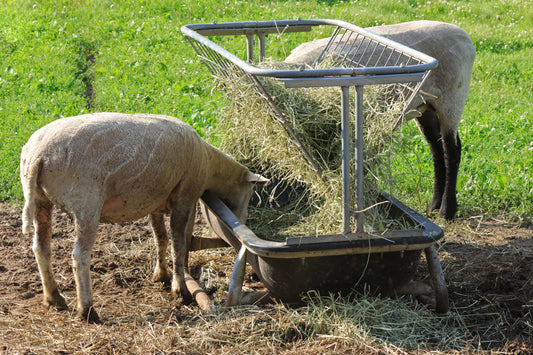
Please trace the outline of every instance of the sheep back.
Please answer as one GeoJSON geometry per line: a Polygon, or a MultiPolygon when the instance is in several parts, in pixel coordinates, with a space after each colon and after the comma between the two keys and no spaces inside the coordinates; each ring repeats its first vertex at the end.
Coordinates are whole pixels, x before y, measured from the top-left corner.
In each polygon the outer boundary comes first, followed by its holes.
{"type": "Polygon", "coordinates": [[[191,185],[191,195],[202,189],[206,179],[206,144],[190,126],[174,118],[159,115],[99,113],[59,119],[36,131],[23,148],[21,159],[21,177],[25,195],[30,194],[32,175],[39,171],[37,182],[40,191],[53,203],[72,213],[85,208],[101,208],[100,221],[105,222],[120,222],[139,218],[158,209],[165,210],[171,193],[178,184],[191,185]]]}
{"type": "MultiPolygon", "coordinates": [[[[430,96],[426,98],[418,95],[411,104],[411,108],[416,108],[428,102],[447,117],[441,123],[445,131],[449,130],[456,131],[468,93],[469,86],[475,54],[475,49],[472,42],[465,31],[459,27],[452,24],[434,21],[413,21],[398,24],[370,27],[367,30],[417,50],[437,59],[438,67],[432,71],[429,77],[422,86],[421,90],[430,96]]],[[[294,49],[284,62],[293,64],[312,64],[318,57],[329,41],[329,38],[323,38],[302,44],[294,49]]]]}

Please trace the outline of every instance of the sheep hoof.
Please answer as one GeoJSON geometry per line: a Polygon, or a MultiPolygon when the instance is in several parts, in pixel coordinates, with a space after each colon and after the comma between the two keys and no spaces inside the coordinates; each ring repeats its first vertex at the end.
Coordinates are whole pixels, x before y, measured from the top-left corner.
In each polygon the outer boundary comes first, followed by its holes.
{"type": "Polygon", "coordinates": [[[182,297],[182,304],[187,305],[193,303],[193,298],[189,292],[185,292],[187,293],[183,296],[182,297]]]}
{"type": "Polygon", "coordinates": [[[443,218],[449,221],[453,220],[455,217],[455,212],[454,210],[444,209],[441,208],[439,212],[439,217],[443,218]]]}
{"type": "Polygon", "coordinates": [[[55,308],[58,310],[65,310],[69,307],[68,306],[64,298],[59,292],[57,289],[56,289],[49,298],[45,298],[43,302],[46,306],[55,308]]]}
{"type": "Polygon", "coordinates": [[[440,208],[439,213],[439,217],[443,218],[447,220],[453,220],[457,211],[457,203],[443,203],[440,208]]]}
{"type": "Polygon", "coordinates": [[[167,285],[167,286],[171,284],[171,277],[170,273],[166,270],[160,270],[162,269],[154,271],[152,278],[152,282],[161,282],[165,285],[167,285]]]}
{"type": "Polygon", "coordinates": [[[93,309],[95,308],[91,307],[87,310],[85,310],[78,313],[79,317],[84,321],[91,324],[96,324],[100,323],[100,319],[98,313],[93,309]]]}
{"type": "Polygon", "coordinates": [[[442,200],[438,199],[433,199],[430,204],[427,210],[428,213],[431,213],[432,211],[439,210],[441,207],[442,200]]]}
{"type": "Polygon", "coordinates": [[[172,296],[179,304],[184,305],[188,305],[192,303],[193,302],[193,298],[191,294],[187,291],[182,293],[183,292],[177,291],[172,291],[172,296]]]}

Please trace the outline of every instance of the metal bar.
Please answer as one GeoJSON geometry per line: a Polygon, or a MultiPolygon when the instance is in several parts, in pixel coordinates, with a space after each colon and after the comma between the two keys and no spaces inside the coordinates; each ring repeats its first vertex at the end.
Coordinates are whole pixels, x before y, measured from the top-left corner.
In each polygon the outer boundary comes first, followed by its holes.
{"type": "Polygon", "coordinates": [[[279,79],[284,82],[286,88],[311,87],[363,86],[368,85],[387,84],[404,83],[420,81],[424,78],[424,73],[409,73],[411,74],[385,75],[378,75],[347,77],[333,77],[311,78],[285,78],[279,79]]]}
{"type": "Polygon", "coordinates": [[[266,56],[266,36],[264,33],[260,33],[258,36],[259,42],[259,62],[263,62],[265,60],[266,56]]]}
{"type": "Polygon", "coordinates": [[[242,28],[218,28],[214,29],[196,30],[204,36],[215,36],[238,35],[244,35],[273,34],[285,33],[302,32],[308,32],[312,30],[312,27],[304,25],[305,26],[288,26],[266,27],[248,28],[250,29],[242,28]]]}
{"type": "Polygon", "coordinates": [[[355,177],[356,191],[355,195],[356,225],[355,232],[364,232],[364,217],[363,212],[356,212],[364,210],[364,197],[363,178],[364,168],[363,164],[364,160],[363,153],[363,123],[364,119],[363,108],[363,86],[356,86],[356,113],[355,136],[355,177]]]}
{"type": "Polygon", "coordinates": [[[342,21],[330,20],[298,20],[296,21],[273,21],[261,23],[260,26],[271,26],[280,30],[280,33],[286,30],[280,28],[286,26],[291,26],[308,25],[312,26],[323,25],[333,25],[340,26],[356,33],[360,33],[366,38],[376,40],[390,46],[403,53],[414,56],[424,61],[423,64],[407,66],[360,68],[344,68],[314,69],[298,70],[300,69],[286,70],[262,69],[251,65],[196,32],[195,29],[199,31],[216,28],[220,28],[244,26],[258,27],[257,23],[204,24],[202,25],[189,25],[183,26],[181,30],[185,36],[193,38],[197,41],[215,51],[234,63],[248,73],[260,76],[285,77],[313,77],[328,76],[387,74],[400,73],[424,72],[436,67],[438,61],[424,54],[358,27],[342,21]]]}
{"type": "Polygon", "coordinates": [[[350,91],[350,86],[341,87],[342,92],[341,101],[341,107],[342,111],[341,116],[341,129],[342,151],[342,174],[343,188],[342,192],[343,226],[343,234],[347,234],[351,232],[350,220],[351,214],[350,212],[351,208],[350,199],[351,195],[350,162],[350,105],[349,95],[350,91]]]}
{"type": "Polygon", "coordinates": [[[449,299],[448,292],[441,264],[436,250],[435,245],[431,245],[431,246],[425,249],[426,259],[433,286],[435,293],[436,307],[435,311],[438,313],[446,313],[449,308],[449,299]]]}
{"type": "Polygon", "coordinates": [[[377,40],[391,47],[406,53],[413,53],[416,57],[420,57],[424,61],[431,62],[435,59],[409,47],[383,37],[363,28],[341,20],[323,19],[300,19],[296,20],[253,21],[247,22],[214,23],[196,24],[189,24],[182,27],[182,32],[187,35],[186,31],[200,32],[204,35],[212,35],[207,31],[227,30],[226,35],[240,34],[239,31],[247,30],[264,31],[271,28],[272,33],[279,33],[292,31],[292,29],[297,29],[292,32],[298,32],[298,27],[300,27],[299,31],[306,30],[306,27],[312,27],[322,25],[338,26],[363,35],[370,38],[377,40]],[[234,34],[230,31],[236,31],[234,34]]]}
{"type": "Polygon", "coordinates": [[[207,191],[202,197],[205,207],[215,215],[217,223],[213,224],[210,213],[206,213],[206,217],[214,228],[216,233],[222,238],[238,249],[244,244],[248,248],[248,252],[261,256],[277,258],[286,258],[304,256],[317,256],[355,254],[368,253],[369,245],[373,252],[409,250],[418,250],[426,248],[433,244],[443,236],[442,229],[438,226],[404,205],[399,201],[383,193],[383,198],[406,214],[408,218],[418,222],[421,227],[417,234],[412,231],[386,231],[377,235],[368,233],[351,233],[347,235],[325,235],[318,238],[314,236],[301,237],[293,237],[289,245],[285,242],[274,242],[261,239],[251,230],[239,220],[223,202],[211,192],[207,191]],[[332,238],[332,242],[320,242],[332,238]],[[223,224],[227,229],[219,229],[223,224]],[[316,244],[309,241],[315,240],[316,244]],[[298,239],[302,240],[301,244],[298,239]]]}
{"type": "MultiPolygon", "coordinates": [[[[408,250],[419,250],[424,249],[432,245],[443,236],[442,229],[422,216],[408,208],[394,198],[390,198],[391,203],[395,206],[406,212],[408,217],[417,221],[423,220],[418,236],[414,235],[407,235],[400,231],[387,231],[379,235],[374,235],[367,233],[353,233],[347,236],[341,235],[331,243],[316,243],[312,244],[304,243],[300,244],[295,240],[289,246],[284,242],[274,242],[261,239],[245,225],[241,223],[238,219],[224,203],[211,192],[207,191],[201,198],[210,212],[205,214],[217,234],[238,249],[242,245],[246,245],[248,252],[262,257],[285,258],[322,256],[356,254],[367,254],[370,246],[373,253],[408,250]],[[392,240],[397,237],[402,239],[397,241],[392,240]]],[[[318,241],[323,240],[314,236],[309,236],[318,241]]],[[[385,194],[384,199],[390,199],[385,194]]]]}
{"type": "MultiPolygon", "coordinates": [[[[348,45],[349,41],[351,37],[354,32],[350,31],[344,31],[341,36],[339,40],[335,39],[336,44],[335,49],[332,50],[333,53],[338,53],[342,58],[342,53],[344,52],[348,53],[344,50],[348,45]],[[340,49],[336,49],[339,48],[340,46],[340,49]]],[[[342,60],[342,63],[346,58],[345,56],[342,60]]]]}
{"type": "MultiPolygon", "coordinates": [[[[287,237],[285,243],[288,246],[302,246],[314,244],[340,243],[364,239],[367,240],[373,240],[378,239],[389,240],[395,242],[400,242],[404,239],[415,238],[421,234],[421,230],[417,229],[407,229],[405,230],[401,230],[386,232],[382,235],[381,234],[373,235],[365,233],[352,233],[342,234],[322,235],[318,238],[315,236],[293,237],[287,237]]],[[[368,247],[367,243],[366,247],[368,247]]]]}
{"type": "Polygon", "coordinates": [[[387,59],[384,64],[384,66],[388,66],[391,60],[394,60],[392,59],[395,52],[395,50],[394,49],[387,46],[387,49],[390,50],[390,53],[387,59]]]}
{"type": "Polygon", "coordinates": [[[201,46],[198,45],[197,41],[189,37],[187,37],[187,39],[196,53],[197,53],[197,56],[204,61],[204,63],[208,69],[210,71],[211,75],[215,75],[215,73],[209,64],[204,59],[200,49],[201,46]]]}
{"type": "MultiPolygon", "coordinates": [[[[283,80],[286,87],[315,87],[338,86],[342,88],[343,114],[349,108],[349,86],[355,86],[357,95],[356,137],[355,156],[356,175],[355,188],[356,224],[355,233],[351,233],[350,212],[343,205],[344,223],[344,235],[367,237],[373,242],[372,235],[364,232],[363,207],[363,146],[362,142],[363,110],[363,85],[406,83],[420,81],[427,77],[427,72],[437,66],[436,59],[358,27],[342,21],[330,20],[298,20],[285,21],[239,22],[234,23],[187,25],[182,28],[182,32],[188,39],[211,71],[224,76],[244,76],[253,81],[258,81],[258,76],[269,76],[283,80]],[[309,31],[312,27],[321,25],[333,25],[337,27],[321,57],[325,54],[326,49],[332,49],[331,55],[345,58],[340,67],[321,69],[263,69],[250,64],[254,59],[254,35],[259,35],[259,57],[261,61],[265,56],[265,34],[270,33],[309,31]],[[204,37],[208,35],[246,35],[248,43],[248,63],[204,37]],[[348,52],[358,56],[370,55],[359,62],[347,57],[348,52]],[[385,65],[377,66],[381,60],[385,60],[385,65]],[[390,55],[385,50],[391,50],[390,55]]],[[[227,224],[251,253],[269,255],[275,252],[277,257],[284,257],[270,249],[279,243],[258,243],[255,234],[237,220],[232,219],[233,224],[227,224]]],[[[392,245],[383,245],[383,239],[372,245],[373,250],[405,250],[409,248],[426,248],[431,242],[425,238],[405,238],[405,243],[392,245]],[[416,239],[419,245],[411,245],[416,239]]],[[[354,194],[352,180],[344,183],[343,204],[349,205],[354,203],[350,199],[354,194]]],[[[315,250],[312,246],[302,253],[307,255],[344,254],[344,250],[315,250]]],[[[348,153],[348,170],[350,169],[349,146],[350,138],[342,140],[343,147],[348,153]],[[349,143],[346,149],[344,140],[349,143]]],[[[354,252],[361,252],[355,244],[348,247],[354,252]]],[[[281,254],[296,255],[282,248],[281,254]]],[[[349,121],[342,124],[349,128],[349,121]]],[[[384,233],[381,238],[388,238],[384,233]]]]}
{"type": "Polygon", "coordinates": [[[351,65],[349,66],[362,67],[360,63],[354,60],[355,56],[354,53],[358,53],[357,52],[362,42],[361,40],[358,40],[361,35],[357,34],[349,49],[343,57],[343,61],[347,61],[351,65]]]}
{"type": "Polygon", "coordinates": [[[313,64],[313,67],[317,65],[316,64],[321,62],[324,58],[325,54],[329,51],[330,46],[334,43],[335,39],[341,28],[337,26],[334,31],[327,44],[322,52],[318,57],[313,64]]]}
{"type": "MultiPolygon", "coordinates": [[[[368,42],[361,55],[361,58],[364,58],[370,45],[372,42],[372,40],[367,38],[363,38],[363,43],[366,40],[368,40],[368,42]]],[[[361,66],[366,68],[368,66],[365,64],[359,63],[361,66]]]]}
{"type": "Polygon", "coordinates": [[[222,56],[208,47],[203,45],[197,41],[190,38],[188,38],[190,43],[197,53],[198,57],[203,60],[204,64],[206,65],[213,76],[220,75],[224,76],[228,76],[227,70],[229,65],[232,63],[228,61],[222,56]]]}
{"type": "Polygon", "coordinates": [[[343,64],[347,67],[360,67],[358,68],[364,67],[355,59],[358,58],[357,54],[364,40],[364,36],[357,34],[354,40],[350,45],[348,49],[344,54],[340,53],[338,55],[342,58],[343,64]]]}
{"type": "Polygon", "coordinates": [[[228,291],[228,295],[225,304],[228,307],[239,305],[241,300],[242,291],[242,287],[243,283],[246,264],[246,246],[242,245],[237,256],[233,270],[228,291]]]}
{"type": "Polygon", "coordinates": [[[194,251],[201,250],[218,248],[227,247],[229,246],[226,241],[225,241],[219,237],[218,238],[206,237],[195,237],[193,236],[191,240],[191,244],[189,248],[190,251],[194,251]]]}
{"type": "Polygon", "coordinates": [[[387,49],[387,47],[386,46],[382,46],[382,48],[381,52],[379,56],[376,60],[374,64],[375,65],[377,66],[384,54],[387,49]]]}
{"type": "Polygon", "coordinates": [[[420,89],[429,75],[430,74],[425,74],[422,80],[416,83],[416,85],[412,88],[410,88],[411,92],[412,92],[410,97],[406,103],[399,117],[395,123],[393,127],[393,130],[397,128],[404,120],[405,119],[405,115],[408,111],[412,102],[416,96],[419,92],[420,89]]]}
{"type": "Polygon", "coordinates": [[[253,63],[254,53],[254,35],[252,34],[248,34],[246,35],[247,49],[247,59],[248,63],[253,63]]]}

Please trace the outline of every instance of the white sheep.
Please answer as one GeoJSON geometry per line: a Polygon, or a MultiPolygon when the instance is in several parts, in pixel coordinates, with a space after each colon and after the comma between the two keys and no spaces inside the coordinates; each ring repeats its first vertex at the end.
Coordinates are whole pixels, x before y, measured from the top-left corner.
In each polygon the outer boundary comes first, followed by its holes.
{"type": "Polygon", "coordinates": [[[263,184],[268,180],[253,173],[219,150],[202,140],[192,127],[174,118],[159,115],[137,114],[98,113],[59,119],[43,127],[34,133],[21,151],[21,179],[25,200],[23,211],[23,233],[29,235],[32,223],[35,228],[33,246],[43,285],[44,303],[59,308],[67,307],[65,300],[59,293],[50,262],[51,222],[52,207],[56,205],[73,215],[75,226],[75,242],[72,253],[77,295],[77,309],[80,316],[90,322],[99,322],[99,317],[93,307],[90,273],[90,255],[100,222],[116,223],[134,220],[150,214],[153,232],[156,239],[158,254],[153,280],[167,282],[170,278],[165,257],[168,239],[163,220],[164,213],[170,213],[173,265],[171,293],[185,302],[192,300],[184,282],[184,270],[187,240],[191,238],[196,204],[204,191],[210,190],[222,198],[243,222],[247,216],[247,206],[255,184],[263,184]]]}
{"type": "MultiPolygon", "coordinates": [[[[457,210],[456,187],[461,154],[461,143],[458,133],[459,123],[467,98],[475,54],[475,49],[468,35],[460,28],[452,24],[430,21],[415,21],[405,23],[367,28],[367,30],[422,52],[438,60],[438,67],[433,70],[420,89],[427,94],[424,98],[419,97],[411,103],[410,109],[416,109],[421,115],[407,118],[415,118],[419,128],[424,135],[430,147],[433,158],[434,173],[433,198],[428,210],[440,209],[439,215],[447,219],[453,219],[457,210]]],[[[312,64],[318,57],[329,41],[329,37],[302,44],[294,49],[284,61],[291,64],[312,64]]]]}

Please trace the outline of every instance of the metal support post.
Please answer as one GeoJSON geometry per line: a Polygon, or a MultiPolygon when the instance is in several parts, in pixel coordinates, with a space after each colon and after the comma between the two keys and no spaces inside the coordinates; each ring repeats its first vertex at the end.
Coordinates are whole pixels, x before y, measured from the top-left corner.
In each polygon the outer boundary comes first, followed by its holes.
{"type": "Polygon", "coordinates": [[[442,268],[435,245],[431,245],[431,246],[425,249],[426,259],[431,279],[435,294],[436,308],[436,313],[446,313],[449,308],[449,299],[448,292],[442,268]]]}
{"type": "Polygon", "coordinates": [[[242,291],[242,286],[244,281],[244,277],[246,264],[246,248],[243,244],[239,251],[234,267],[229,285],[228,294],[225,305],[228,307],[239,305],[241,303],[242,291]]]}
{"type": "Polygon", "coordinates": [[[350,90],[350,86],[341,86],[342,93],[341,102],[342,113],[341,122],[342,157],[342,167],[343,189],[342,193],[343,215],[343,233],[347,234],[351,232],[350,220],[351,212],[350,214],[351,205],[350,201],[351,193],[350,164],[350,102],[349,98],[350,90]]]}
{"type": "Polygon", "coordinates": [[[356,199],[355,203],[356,217],[356,232],[364,232],[364,216],[362,211],[364,208],[364,203],[363,168],[363,149],[364,145],[363,140],[363,123],[364,119],[363,110],[363,86],[356,86],[356,108],[355,141],[355,169],[356,199]]]}
{"type": "Polygon", "coordinates": [[[254,35],[252,34],[248,34],[246,35],[247,45],[247,60],[249,63],[253,63],[254,57],[254,35]]]}
{"type": "Polygon", "coordinates": [[[266,40],[266,36],[264,33],[260,33],[259,35],[258,33],[259,45],[259,59],[258,57],[259,62],[263,62],[265,60],[266,54],[266,46],[265,44],[266,40]]]}

